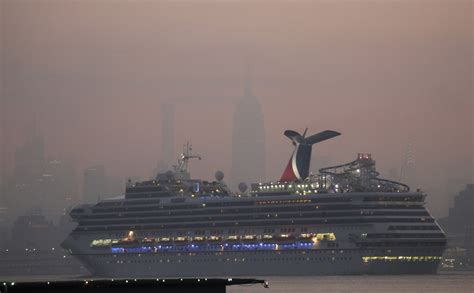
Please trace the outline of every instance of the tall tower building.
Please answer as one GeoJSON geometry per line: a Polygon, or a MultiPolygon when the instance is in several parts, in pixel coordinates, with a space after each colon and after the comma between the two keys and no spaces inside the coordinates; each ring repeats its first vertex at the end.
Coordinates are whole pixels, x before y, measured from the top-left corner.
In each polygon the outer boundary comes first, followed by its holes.
{"type": "Polygon", "coordinates": [[[104,165],[97,165],[99,166],[88,167],[84,172],[84,178],[83,191],[84,203],[95,203],[104,198],[107,194],[107,184],[104,165]]]}
{"type": "Polygon", "coordinates": [[[64,213],[65,209],[77,203],[77,191],[78,186],[76,180],[76,171],[72,160],[50,159],[45,164],[45,171],[40,179],[42,184],[38,188],[38,192],[41,192],[45,200],[43,204],[41,205],[44,216],[52,216],[56,217],[64,213]]]}
{"type": "Polygon", "coordinates": [[[41,208],[41,204],[45,202],[43,197],[43,193],[41,189],[42,183],[41,179],[45,169],[44,141],[41,136],[36,135],[29,139],[22,145],[16,148],[14,158],[13,174],[5,189],[5,203],[12,215],[17,215],[22,214],[32,208],[41,208]]]}
{"type": "Polygon", "coordinates": [[[400,182],[407,184],[412,190],[418,188],[417,183],[416,169],[415,158],[413,148],[411,144],[408,144],[402,164],[400,172],[400,182]]]}
{"type": "Polygon", "coordinates": [[[26,183],[24,181],[30,182],[41,176],[44,170],[45,160],[44,140],[42,136],[37,135],[32,137],[32,139],[16,149],[15,153],[14,172],[14,177],[16,182],[26,183]]]}
{"type": "Polygon", "coordinates": [[[161,105],[161,154],[159,163],[158,167],[158,171],[165,171],[170,170],[172,166],[175,159],[174,152],[174,138],[175,132],[174,121],[174,117],[175,109],[173,104],[164,101],[161,105]]]}
{"type": "Polygon", "coordinates": [[[232,151],[231,182],[234,188],[241,182],[249,183],[261,181],[265,180],[265,139],[264,120],[261,106],[257,98],[252,93],[250,78],[247,76],[244,89],[244,95],[238,102],[234,113],[233,126],[232,151]]]}

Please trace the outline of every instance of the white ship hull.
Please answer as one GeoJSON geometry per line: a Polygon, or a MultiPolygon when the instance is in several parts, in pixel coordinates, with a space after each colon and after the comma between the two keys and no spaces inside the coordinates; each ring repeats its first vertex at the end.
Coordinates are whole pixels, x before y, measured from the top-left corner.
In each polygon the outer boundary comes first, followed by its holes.
{"type": "Polygon", "coordinates": [[[157,254],[114,255],[110,254],[100,255],[84,255],[79,257],[84,264],[88,267],[94,276],[136,278],[191,277],[211,277],[218,276],[222,277],[243,276],[292,275],[331,275],[376,274],[435,274],[439,263],[438,258],[427,260],[413,261],[409,260],[397,261],[384,260],[364,262],[362,258],[367,255],[356,251],[346,251],[342,254],[338,251],[309,251],[259,252],[254,253],[244,252],[229,252],[218,255],[206,253],[176,254],[161,255],[157,254]]]}
{"type": "MultiPolygon", "coordinates": [[[[445,246],[419,247],[415,241],[411,247],[360,248],[350,237],[351,234],[361,234],[379,231],[385,231],[391,223],[385,224],[379,223],[371,225],[345,225],[318,227],[318,231],[334,231],[338,237],[338,247],[329,247],[331,243],[322,241],[307,249],[294,248],[262,250],[258,248],[236,251],[218,250],[198,251],[191,249],[184,249],[178,252],[162,252],[158,251],[139,253],[112,253],[111,247],[95,248],[89,247],[92,240],[106,237],[111,234],[93,233],[85,233],[71,234],[63,245],[69,248],[73,256],[77,257],[94,277],[152,278],[207,277],[214,277],[290,275],[333,275],[376,274],[435,274],[445,246]]],[[[145,235],[153,234],[153,231],[143,231],[145,235]]]]}

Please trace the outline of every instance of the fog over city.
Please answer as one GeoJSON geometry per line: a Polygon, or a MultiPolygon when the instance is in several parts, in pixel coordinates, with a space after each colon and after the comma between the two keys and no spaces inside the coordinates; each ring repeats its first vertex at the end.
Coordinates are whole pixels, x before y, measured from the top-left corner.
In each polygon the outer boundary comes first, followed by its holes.
{"type": "MultiPolygon", "coordinates": [[[[2,0],[0,4],[1,44],[1,121],[0,144],[2,155],[1,182],[5,185],[14,174],[17,150],[35,137],[43,138],[45,159],[67,162],[77,186],[75,204],[82,202],[84,169],[99,165],[124,188],[127,177],[151,179],[163,158],[162,106],[172,104],[174,161],[188,140],[203,159],[192,161],[189,168],[194,178],[213,179],[216,170],[223,170],[226,180],[232,182],[232,165],[234,121],[252,120],[236,110],[243,99],[250,95],[262,114],[250,112],[264,120],[264,177],[254,179],[269,181],[279,179],[293,150],[291,143],[282,133],[289,128],[302,133],[307,126],[309,135],[327,129],[342,132],[341,136],[319,144],[313,149],[311,170],[315,172],[322,167],[351,161],[360,153],[371,153],[382,176],[399,181],[408,159],[414,167],[415,187],[427,192],[428,207],[436,217],[446,216],[456,194],[474,181],[474,130],[472,1],[365,1],[250,2],[78,1],[2,0]]],[[[242,151],[252,153],[252,147],[242,151]]]]}

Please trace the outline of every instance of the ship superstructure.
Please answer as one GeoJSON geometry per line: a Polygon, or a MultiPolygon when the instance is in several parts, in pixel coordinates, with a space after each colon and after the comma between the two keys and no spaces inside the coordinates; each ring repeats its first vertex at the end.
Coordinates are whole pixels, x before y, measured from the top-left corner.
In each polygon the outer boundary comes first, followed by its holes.
{"type": "Polygon", "coordinates": [[[95,205],[82,205],[71,210],[71,218],[79,224],[62,245],[80,260],[95,276],[140,277],[187,277],[270,275],[364,274],[435,273],[446,243],[445,234],[425,207],[425,194],[419,191],[413,192],[404,184],[379,178],[371,154],[358,154],[355,160],[347,164],[320,169],[317,175],[309,174],[309,161],[313,144],[340,135],[334,131],[324,131],[307,138],[294,131],[286,131],[285,135],[292,140],[295,150],[280,181],[252,184],[247,195],[244,187],[237,193],[232,193],[223,181],[223,173],[217,172],[215,181],[191,179],[186,167],[189,159],[200,157],[191,153],[188,146],[173,171],[157,175],[154,180],[132,183],[128,183],[124,197],[103,200],[95,205]]]}

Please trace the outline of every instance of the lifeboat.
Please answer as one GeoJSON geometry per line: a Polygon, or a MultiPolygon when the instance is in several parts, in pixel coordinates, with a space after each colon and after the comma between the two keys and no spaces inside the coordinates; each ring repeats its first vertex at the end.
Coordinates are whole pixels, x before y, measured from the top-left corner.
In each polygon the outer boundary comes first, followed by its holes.
{"type": "Polygon", "coordinates": [[[203,242],[205,241],[205,237],[203,236],[196,236],[193,238],[193,242],[197,242],[198,243],[203,242]]]}
{"type": "Polygon", "coordinates": [[[124,248],[131,247],[136,247],[140,244],[138,240],[134,239],[131,239],[126,238],[119,240],[111,245],[113,246],[111,247],[120,247],[124,248]]]}
{"type": "Polygon", "coordinates": [[[234,235],[230,235],[226,237],[226,242],[232,243],[239,242],[239,236],[234,235]]]}
{"type": "Polygon", "coordinates": [[[314,234],[310,233],[306,233],[304,234],[300,234],[299,238],[298,236],[298,241],[304,241],[308,242],[312,241],[312,239],[314,236],[314,234]]]}
{"type": "Polygon", "coordinates": [[[190,241],[189,240],[188,237],[184,237],[180,236],[179,237],[175,237],[174,240],[175,243],[179,245],[186,244],[190,241]]]}
{"type": "Polygon", "coordinates": [[[241,242],[248,243],[253,243],[257,241],[257,236],[255,235],[245,235],[243,236],[242,236],[241,240],[243,241],[241,242]]]}
{"type": "Polygon", "coordinates": [[[265,234],[266,235],[262,235],[261,240],[265,243],[272,243],[274,242],[273,235],[265,234]]]}
{"type": "Polygon", "coordinates": [[[162,237],[158,239],[158,242],[163,245],[170,244],[172,239],[169,237],[162,237]]]}
{"type": "Polygon", "coordinates": [[[278,243],[282,243],[293,242],[297,239],[296,238],[294,235],[290,234],[277,234],[273,236],[273,239],[278,243]]]}
{"type": "Polygon", "coordinates": [[[99,239],[97,240],[93,240],[90,245],[90,247],[95,248],[103,248],[110,247],[112,243],[112,239],[99,239]]]}
{"type": "Polygon", "coordinates": [[[155,238],[150,238],[147,237],[143,238],[141,242],[142,242],[142,244],[150,245],[155,243],[156,242],[155,238]]]}
{"type": "Polygon", "coordinates": [[[216,236],[209,236],[207,239],[208,242],[213,243],[219,242],[222,241],[222,237],[216,236]]]}
{"type": "Polygon", "coordinates": [[[319,233],[314,237],[319,241],[335,241],[336,239],[336,237],[334,233],[319,233]]]}

